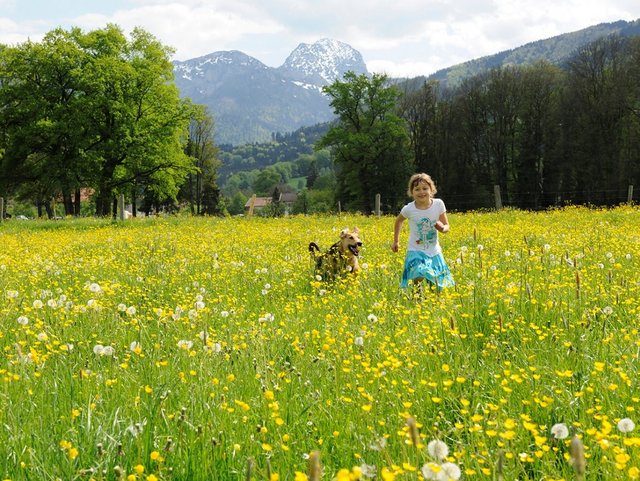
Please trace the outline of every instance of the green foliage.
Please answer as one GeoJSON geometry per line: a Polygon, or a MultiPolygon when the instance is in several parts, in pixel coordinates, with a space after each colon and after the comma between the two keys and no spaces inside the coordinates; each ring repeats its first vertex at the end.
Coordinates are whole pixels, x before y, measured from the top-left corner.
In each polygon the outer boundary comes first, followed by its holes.
{"type": "Polygon", "coordinates": [[[1,125],[4,134],[0,141],[5,152],[0,163],[4,189],[27,189],[36,202],[49,204],[52,198],[61,195],[65,200],[65,213],[77,215],[79,206],[71,201],[73,194],[81,189],[92,189],[95,193],[96,214],[110,214],[114,194],[140,188],[148,190],[159,199],[175,200],[180,185],[194,168],[192,159],[184,154],[183,145],[187,138],[187,126],[192,113],[191,105],[181,99],[174,84],[170,50],[143,29],[134,29],[128,39],[115,24],[86,33],[77,28],[69,30],[57,29],[47,34],[41,43],[28,42],[0,50],[0,104],[3,110],[1,125]]]}
{"type": "Polygon", "coordinates": [[[323,90],[331,99],[331,105],[338,119],[318,143],[318,147],[330,147],[337,167],[337,195],[345,209],[359,210],[369,213],[373,211],[375,195],[380,193],[385,205],[385,210],[392,210],[399,206],[403,198],[399,194],[413,168],[409,147],[409,139],[404,121],[395,113],[396,103],[400,94],[396,87],[387,85],[387,76],[375,74],[370,79],[365,75],[356,75],[352,72],[347,72],[344,76],[344,81],[337,81],[323,90]]]}

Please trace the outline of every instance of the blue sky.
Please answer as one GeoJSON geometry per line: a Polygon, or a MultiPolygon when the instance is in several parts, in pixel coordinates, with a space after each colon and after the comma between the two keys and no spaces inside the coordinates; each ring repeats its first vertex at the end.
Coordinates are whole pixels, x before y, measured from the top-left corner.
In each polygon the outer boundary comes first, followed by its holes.
{"type": "Polygon", "coordinates": [[[640,2],[634,0],[323,0],[0,0],[0,43],[17,44],[26,40],[39,41],[46,32],[55,28],[76,26],[86,30],[101,28],[110,23],[118,24],[126,33],[139,25],[176,50],[174,60],[185,60],[221,50],[240,50],[273,67],[280,66],[299,43],[312,43],[324,37],[344,41],[361,52],[370,72],[387,72],[391,77],[428,75],[440,69],[465,61],[517,47],[526,43],[605,22],[640,19],[640,2]]]}

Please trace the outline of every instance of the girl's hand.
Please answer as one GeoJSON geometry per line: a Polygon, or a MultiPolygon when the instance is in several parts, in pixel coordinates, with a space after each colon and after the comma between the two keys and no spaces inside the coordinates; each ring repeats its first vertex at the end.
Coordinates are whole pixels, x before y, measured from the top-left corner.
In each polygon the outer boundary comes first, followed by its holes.
{"type": "Polygon", "coordinates": [[[443,233],[447,231],[447,226],[443,223],[441,221],[437,221],[435,224],[436,231],[443,232],[443,233]]]}
{"type": "Polygon", "coordinates": [[[391,247],[391,250],[394,252],[398,252],[399,248],[399,244],[398,242],[394,242],[391,247]]]}

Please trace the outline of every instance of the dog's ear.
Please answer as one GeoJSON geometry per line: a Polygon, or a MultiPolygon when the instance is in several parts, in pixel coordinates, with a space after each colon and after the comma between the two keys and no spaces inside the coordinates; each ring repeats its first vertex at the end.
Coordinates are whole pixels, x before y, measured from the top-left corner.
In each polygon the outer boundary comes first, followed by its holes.
{"type": "Polygon", "coordinates": [[[352,231],[353,233],[358,234],[359,232],[358,228],[356,227],[354,227],[352,231]]]}
{"type": "Polygon", "coordinates": [[[347,236],[349,232],[349,228],[347,227],[340,232],[340,237],[341,239],[347,236]]]}

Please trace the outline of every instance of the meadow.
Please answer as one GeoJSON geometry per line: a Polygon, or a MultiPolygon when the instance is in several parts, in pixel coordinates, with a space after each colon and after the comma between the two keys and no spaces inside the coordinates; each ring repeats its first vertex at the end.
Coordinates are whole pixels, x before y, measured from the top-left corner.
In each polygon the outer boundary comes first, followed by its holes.
{"type": "MultiPolygon", "coordinates": [[[[457,284],[453,289],[403,292],[398,286],[405,251],[392,253],[393,218],[356,216],[264,218],[179,218],[3,222],[0,232],[0,480],[339,480],[608,480],[640,480],[640,438],[634,424],[640,420],[639,362],[640,348],[640,210],[630,205],[611,209],[568,208],[536,213],[514,211],[450,213],[451,232],[440,237],[443,250],[457,284]],[[311,240],[326,249],[344,227],[359,227],[363,241],[360,274],[328,283],[314,277],[307,248],[311,240]]],[[[403,247],[408,236],[406,224],[400,240],[403,247]]]]}

